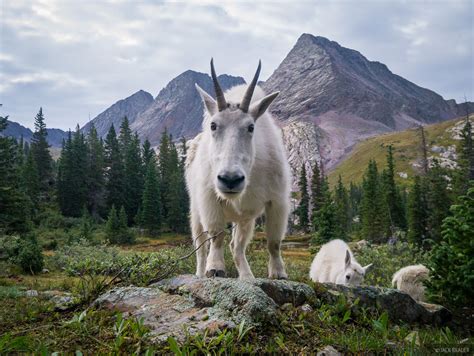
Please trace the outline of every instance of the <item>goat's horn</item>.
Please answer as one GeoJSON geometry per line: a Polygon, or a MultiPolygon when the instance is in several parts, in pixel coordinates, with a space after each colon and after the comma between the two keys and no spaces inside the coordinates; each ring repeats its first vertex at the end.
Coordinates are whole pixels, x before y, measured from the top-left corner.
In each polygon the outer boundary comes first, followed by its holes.
{"type": "Polygon", "coordinates": [[[248,112],[251,100],[258,80],[261,68],[261,62],[259,59],[259,63],[255,74],[253,78],[251,83],[249,85],[240,105],[240,109],[244,112],[248,112]]]}
{"type": "Polygon", "coordinates": [[[213,62],[213,58],[211,58],[211,63],[210,61],[211,69],[211,74],[213,82],[218,106],[218,110],[219,112],[224,110],[227,108],[227,104],[222,90],[217,79],[217,78],[213,62]]]}

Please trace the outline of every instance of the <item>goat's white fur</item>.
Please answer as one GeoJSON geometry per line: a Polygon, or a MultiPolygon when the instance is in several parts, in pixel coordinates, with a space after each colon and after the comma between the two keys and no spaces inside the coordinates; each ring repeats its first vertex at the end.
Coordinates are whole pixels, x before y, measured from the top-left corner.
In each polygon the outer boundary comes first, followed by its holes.
{"type": "Polygon", "coordinates": [[[329,283],[348,285],[358,285],[362,282],[366,272],[372,264],[362,267],[355,259],[348,245],[344,241],[336,239],[338,240],[333,240],[323,245],[315,257],[311,265],[310,272],[310,277],[314,282],[329,283]]]}
{"type": "MultiPolygon", "coordinates": [[[[257,111],[267,108],[277,93],[265,97],[263,90],[256,86],[248,114],[243,112],[237,113],[240,102],[247,87],[243,85],[232,88],[225,93],[226,102],[230,104],[230,108],[221,112],[216,112],[212,97],[198,88],[205,105],[203,125],[203,130],[190,144],[186,165],[186,180],[190,198],[192,235],[195,237],[207,230],[210,237],[225,228],[227,223],[231,222],[235,225],[230,246],[240,279],[250,279],[254,277],[245,256],[245,250],[252,238],[254,231],[255,219],[264,212],[266,216],[266,230],[269,259],[268,273],[270,278],[287,278],[280,250],[280,245],[286,230],[290,204],[289,200],[290,190],[290,170],[286,155],[280,130],[269,113],[257,111]],[[212,142],[215,138],[210,128],[211,122],[217,118],[228,119],[224,116],[236,115],[227,124],[241,125],[240,120],[248,120],[251,115],[255,118],[253,136],[246,147],[235,146],[227,149],[225,141],[222,152],[216,152],[212,142]],[[243,163],[246,176],[244,190],[234,198],[224,195],[216,186],[216,166],[235,164],[227,161],[230,156],[238,157],[243,163]],[[245,152],[248,148],[253,156],[245,158],[245,152]],[[265,106],[260,103],[269,99],[265,106]]],[[[224,235],[214,238],[205,248],[197,250],[197,262],[196,275],[202,277],[206,275],[206,271],[219,270],[224,271],[224,235]]],[[[208,237],[204,234],[194,241],[197,246],[208,237]]]]}
{"type": "Polygon", "coordinates": [[[419,301],[425,301],[425,288],[423,282],[429,278],[429,272],[428,268],[423,265],[419,264],[420,265],[413,265],[404,267],[399,270],[393,275],[392,282],[392,286],[410,295],[414,300],[419,301]]]}

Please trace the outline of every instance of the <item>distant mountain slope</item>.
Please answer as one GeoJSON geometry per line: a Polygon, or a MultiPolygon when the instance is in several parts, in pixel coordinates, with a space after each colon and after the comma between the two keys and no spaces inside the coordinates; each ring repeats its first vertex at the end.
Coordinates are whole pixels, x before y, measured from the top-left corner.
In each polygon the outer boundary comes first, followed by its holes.
{"type": "Polygon", "coordinates": [[[100,136],[105,137],[111,126],[113,124],[116,130],[117,130],[126,115],[130,123],[133,123],[139,114],[145,110],[153,102],[153,98],[151,94],[140,89],[139,91],[128,97],[117,102],[104,111],[82,127],[82,131],[86,133],[90,130],[91,125],[94,124],[97,131],[100,136]]]}
{"type": "MultiPolygon", "coordinates": [[[[5,131],[2,132],[2,135],[5,136],[13,137],[20,141],[22,136],[24,140],[28,142],[32,139],[33,133],[30,129],[25,127],[18,123],[8,120],[8,125],[5,131]]],[[[47,129],[48,137],[47,137],[49,144],[53,147],[61,147],[63,139],[67,137],[67,132],[59,129],[47,129]]]]}
{"type": "Polygon", "coordinates": [[[461,116],[465,111],[464,104],[459,105],[453,100],[445,100],[439,95],[430,90],[422,88],[399,76],[394,74],[382,63],[369,61],[357,51],[343,47],[338,44],[323,37],[317,37],[304,33],[277,69],[265,82],[263,87],[267,92],[276,91],[281,92],[271,107],[273,114],[281,121],[283,126],[292,121],[304,121],[318,126],[321,131],[319,147],[323,148],[322,153],[327,167],[333,167],[346,152],[359,140],[385,132],[405,129],[419,123],[432,123],[461,116]]]}
{"type": "MultiPolygon", "coordinates": [[[[210,76],[206,74],[188,70],[169,82],[166,87],[162,89],[152,104],[146,110],[139,114],[131,126],[132,129],[137,131],[142,139],[147,138],[151,141],[152,145],[156,145],[159,141],[161,134],[165,129],[177,139],[182,137],[191,138],[195,136],[201,129],[203,113],[203,105],[201,100],[195,87],[195,82],[210,94],[214,95],[213,85],[210,76]]],[[[221,87],[225,90],[237,85],[246,83],[242,77],[235,77],[223,74],[218,77],[221,87]]]]}
{"type": "MultiPolygon", "coordinates": [[[[415,129],[409,129],[404,131],[385,134],[367,139],[357,144],[351,153],[345,157],[339,165],[329,173],[329,180],[333,186],[336,182],[340,174],[344,183],[348,184],[352,181],[360,184],[370,159],[375,159],[380,170],[384,168],[386,164],[386,154],[388,145],[392,145],[394,149],[395,167],[397,174],[397,179],[401,182],[409,183],[416,173],[419,173],[421,169],[421,149],[419,132],[415,129]]],[[[448,167],[453,167],[456,165],[455,160],[457,156],[456,147],[459,142],[460,136],[460,132],[465,123],[465,119],[459,118],[426,126],[424,127],[428,149],[428,157],[431,162],[433,158],[437,158],[442,166],[448,167]]],[[[470,120],[474,119],[473,115],[470,120]]]]}

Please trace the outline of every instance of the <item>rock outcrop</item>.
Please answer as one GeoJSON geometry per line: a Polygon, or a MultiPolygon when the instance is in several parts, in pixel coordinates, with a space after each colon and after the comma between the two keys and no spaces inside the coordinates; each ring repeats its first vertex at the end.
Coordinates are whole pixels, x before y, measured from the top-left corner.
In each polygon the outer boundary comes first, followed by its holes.
{"type": "Polygon", "coordinates": [[[143,318],[145,323],[151,330],[151,334],[155,341],[161,342],[172,336],[182,341],[185,336],[184,327],[190,335],[206,331],[211,333],[223,328],[234,328],[242,322],[255,327],[273,325],[277,322],[278,313],[289,305],[297,307],[303,312],[312,312],[311,305],[316,306],[321,303],[334,303],[343,293],[350,302],[359,301],[354,307],[372,309],[380,312],[386,310],[393,321],[442,324],[449,319],[450,313],[444,307],[417,303],[410,296],[396,290],[370,287],[347,287],[328,284],[317,284],[315,289],[304,283],[281,280],[258,279],[251,281],[243,281],[227,278],[198,278],[193,275],[183,275],[161,281],[148,287],[119,287],[106,292],[95,301],[95,306],[120,311],[129,317],[143,318]]]}

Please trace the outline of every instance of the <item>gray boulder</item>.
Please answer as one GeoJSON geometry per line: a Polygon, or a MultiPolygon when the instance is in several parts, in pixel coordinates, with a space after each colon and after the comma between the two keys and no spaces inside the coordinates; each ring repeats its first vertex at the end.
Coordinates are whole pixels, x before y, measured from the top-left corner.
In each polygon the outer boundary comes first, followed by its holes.
{"type": "Polygon", "coordinates": [[[442,324],[449,318],[449,312],[444,307],[417,303],[409,295],[392,289],[368,287],[348,287],[330,284],[316,284],[315,288],[303,283],[283,280],[256,279],[252,281],[243,281],[227,278],[199,278],[193,275],[183,275],[164,280],[146,287],[117,287],[100,296],[95,302],[96,307],[112,309],[122,312],[127,317],[144,318],[144,324],[150,328],[152,338],[157,342],[164,342],[170,335],[181,341],[186,337],[186,332],[192,335],[206,331],[211,335],[217,331],[226,328],[234,328],[242,322],[249,326],[271,325],[277,322],[279,312],[296,307],[302,313],[313,311],[311,305],[316,306],[321,303],[335,303],[342,293],[350,303],[359,298],[359,303],[354,305],[355,313],[361,307],[382,311],[387,310],[392,321],[397,321],[442,324]]]}

